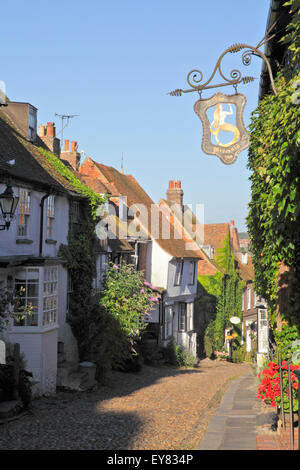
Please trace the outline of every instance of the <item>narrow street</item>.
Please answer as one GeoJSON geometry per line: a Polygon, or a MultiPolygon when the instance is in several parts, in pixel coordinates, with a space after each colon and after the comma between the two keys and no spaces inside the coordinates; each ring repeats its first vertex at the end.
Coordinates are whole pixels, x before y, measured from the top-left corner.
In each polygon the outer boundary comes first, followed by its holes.
{"type": "Polygon", "coordinates": [[[151,450],[155,449],[170,450],[174,449],[187,450],[194,449],[205,434],[210,418],[216,410],[224,393],[235,378],[248,373],[252,370],[250,365],[213,361],[205,358],[196,369],[176,369],[164,367],[159,368],[144,366],[139,374],[113,372],[108,385],[99,387],[96,391],[80,393],[74,392],[59,392],[56,396],[33,399],[32,411],[15,421],[0,425],[0,449],[15,450],[41,450],[54,449],[59,450],[68,449],[77,450],[151,450]]]}

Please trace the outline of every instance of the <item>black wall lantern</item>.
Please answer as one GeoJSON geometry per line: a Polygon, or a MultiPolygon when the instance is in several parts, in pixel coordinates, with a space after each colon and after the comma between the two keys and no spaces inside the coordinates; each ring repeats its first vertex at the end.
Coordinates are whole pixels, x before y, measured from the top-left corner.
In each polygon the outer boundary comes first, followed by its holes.
{"type": "Polygon", "coordinates": [[[8,184],[5,190],[1,195],[0,193],[0,218],[4,220],[5,223],[2,225],[0,225],[0,230],[2,230],[9,229],[11,221],[13,218],[18,204],[19,198],[13,194],[12,185],[8,184]]]}

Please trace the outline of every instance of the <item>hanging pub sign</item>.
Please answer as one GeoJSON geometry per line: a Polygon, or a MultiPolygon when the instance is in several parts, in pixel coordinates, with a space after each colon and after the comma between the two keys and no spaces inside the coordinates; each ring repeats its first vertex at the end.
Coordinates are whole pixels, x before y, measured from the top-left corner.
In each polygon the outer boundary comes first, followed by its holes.
{"type": "Polygon", "coordinates": [[[218,156],[224,164],[233,164],[237,158],[238,154],[249,146],[249,136],[243,122],[243,112],[246,102],[245,96],[241,94],[227,95],[221,93],[217,93],[210,98],[205,100],[201,99],[196,102],[194,106],[194,110],[201,120],[203,128],[202,149],[206,154],[218,156]]]}
{"type": "Polygon", "coordinates": [[[197,91],[201,98],[195,103],[194,108],[195,112],[201,119],[203,128],[202,149],[206,154],[218,156],[224,164],[231,164],[235,162],[239,153],[248,147],[250,142],[249,136],[243,122],[243,114],[246,101],[245,96],[237,92],[237,85],[251,82],[255,79],[250,76],[243,76],[239,70],[235,69],[231,71],[229,77],[224,74],[221,68],[221,61],[227,53],[233,54],[245,49],[242,55],[242,61],[245,66],[251,65],[251,57],[254,55],[263,59],[268,70],[270,79],[271,86],[275,95],[277,95],[271,68],[268,60],[264,54],[258,49],[274,36],[268,36],[277,23],[274,23],[263,39],[259,43],[255,48],[246,44],[234,44],[224,51],[219,58],[211,75],[205,83],[201,83],[203,79],[203,75],[200,70],[194,69],[189,72],[187,77],[187,81],[191,88],[186,90],[177,89],[169,93],[172,96],[180,96],[184,93],[197,91]],[[205,90],[232,85],[235,90],[235,94],[231,95],[226,95],[222,93],[217,93],[208,99],[202,99],[202,92],[205,90]],[[223,82],[214,85],[210,84],[214,77],[218,70],[223,82]]]}

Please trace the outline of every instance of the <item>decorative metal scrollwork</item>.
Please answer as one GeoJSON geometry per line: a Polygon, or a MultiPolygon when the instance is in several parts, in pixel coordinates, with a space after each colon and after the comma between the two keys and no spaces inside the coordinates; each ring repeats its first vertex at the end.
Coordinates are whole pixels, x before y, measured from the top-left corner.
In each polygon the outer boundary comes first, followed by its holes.
{"type": "Polygon", "coordinates": [[[223,57],[229,53],[237,53],[246,48],[242,55],[242,64],[248,67],[251,63],[252,56],[254,55],[263,59],[267,66],[273,91],[276,96],[278,94],[274,84],[273,76],[270,64],[267,58],[259,49],[263,45],[275,35],[267,37],[275,25],[275,23],[266,35],[255,48],[246,44],[234,44],[225,50],[220,56],[210,77],[206,82],[201,84],[203,80],[203,74],[199,69],[194,69],[189,72],[187,76],[187,82],[191,88],[185,90],[181,89],[177,89],[168,93],[172,96],[181,96],[181,94],[196,91],[200,92],[205,89],[215,88],[232,85],[232,86],[236,86],[241,83],[245,84],[253,81],[256,79],[251,76],[243,76],[239,69],[232,69],[230,73],[230,78],[225,76],[221,68],[223,57]],[[218,71],[224,82],[214,85],[209,85],[218,71]]]}

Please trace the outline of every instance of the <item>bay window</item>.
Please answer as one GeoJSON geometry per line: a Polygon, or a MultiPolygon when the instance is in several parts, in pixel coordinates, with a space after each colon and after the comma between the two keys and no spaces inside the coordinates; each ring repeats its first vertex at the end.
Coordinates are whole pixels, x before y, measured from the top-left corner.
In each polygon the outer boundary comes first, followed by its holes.
{"type": "Polygon", "coordinates": [[[15,308],[16,317],[14,320],[14,326],[38,326],[39,288],[39,269],[31,268],[26,268],[16,271],[15,276],[15,289],[17,297],[15,308]]]}
{"type": "Polygon", "coordinates": [[[44,269],[44,274],[43,297],[43,325],[50,325],[56,323],[57,315],[57,267],[50,267],[44,269]]]}
{"type": "Polygon", "coordinates": [[[58,270],[57,266],[48,266],[44,267],[27,267],[16,269],[14,273],[14,288],[16,293],[15,318],[13,324],[16,327],[45,327],[55,325],[57,320],[57,306],[58,284],[58,270]]]}

